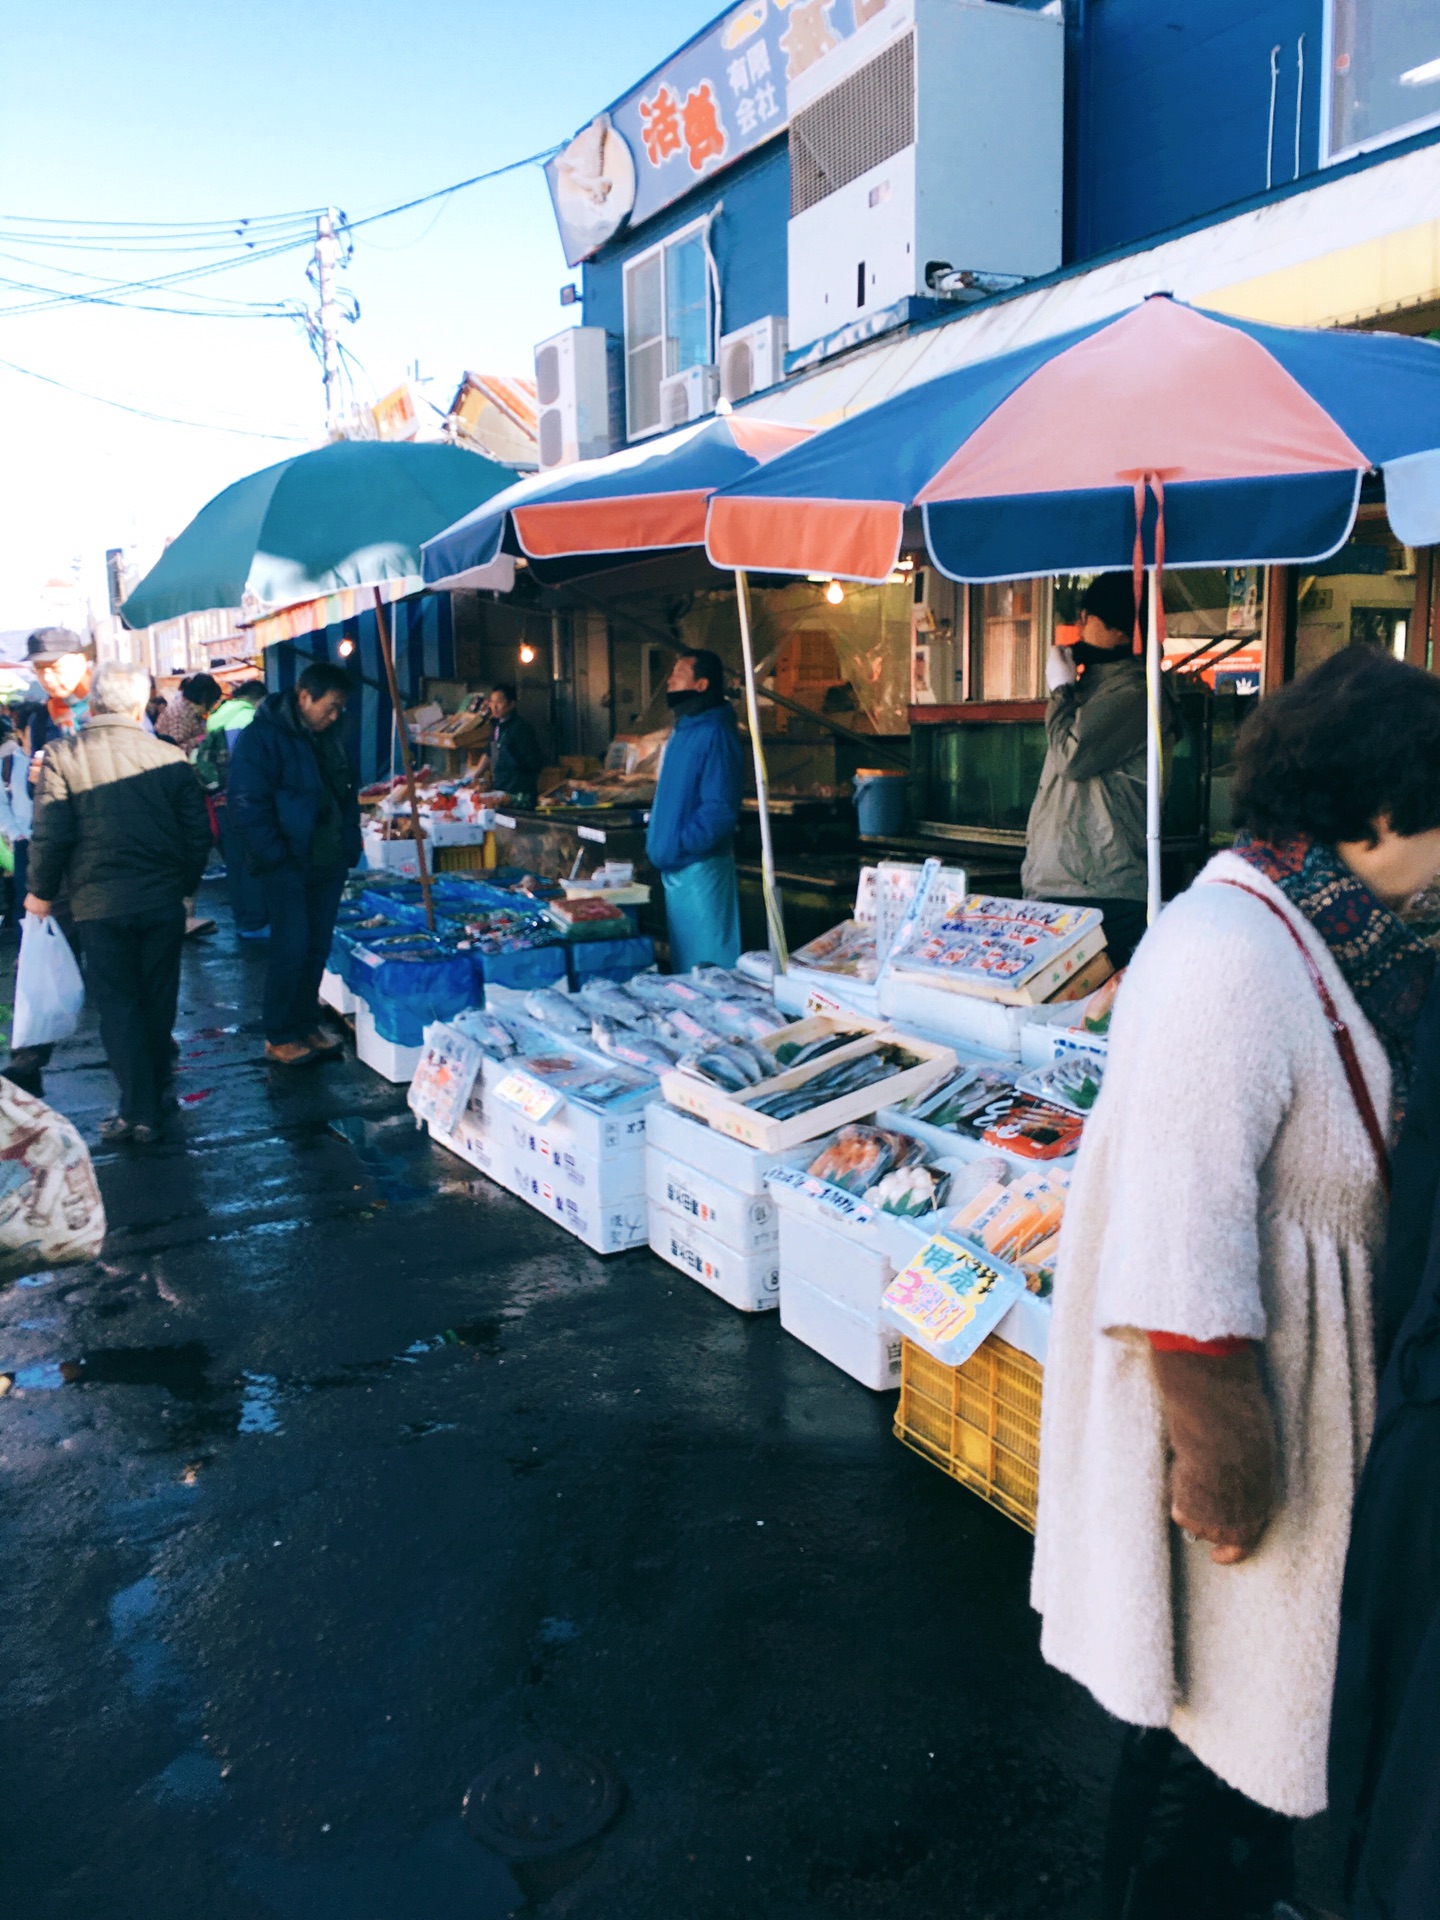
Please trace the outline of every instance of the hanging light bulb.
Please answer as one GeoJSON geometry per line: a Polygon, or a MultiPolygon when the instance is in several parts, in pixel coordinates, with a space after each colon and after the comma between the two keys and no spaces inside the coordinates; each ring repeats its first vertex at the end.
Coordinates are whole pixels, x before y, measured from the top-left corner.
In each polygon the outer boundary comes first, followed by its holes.
{"type": "Polygon", "coordinates": [[[527,642],[521,644],[518,650],[518,657],[520,664],[529,666],[536,660],[536,649],[527,642]]]}
{"type": "Polygon", "coordinates": [[[842,604],[845,598],[844,586],[837,580],[831,579],[825,588],[824,599],[832,606],[838,606],[842,604]]]}
{"type": "Polygon", "coordinates": [[[348,638],[343,638],[338,645],[337,650],[338,658],[347,659],[353,654],[355,645],[354,641],[348,638]]]}

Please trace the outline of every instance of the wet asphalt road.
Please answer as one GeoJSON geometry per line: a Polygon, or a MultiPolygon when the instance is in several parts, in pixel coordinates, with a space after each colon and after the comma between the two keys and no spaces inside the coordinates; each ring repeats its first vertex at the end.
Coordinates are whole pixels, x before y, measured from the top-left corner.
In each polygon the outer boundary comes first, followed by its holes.
{"type": "MultiPolygon", "coordinates": [[[[112,1227],[103,1260],[0,1290],[0,1364],[17,1382],[0,1404],[0,1772],[0,1913],[78,1920],[491,1920],[520,1910],[598,1920],[971,1920],[1088,1914],[1112,1728],[1080,1691],[1042,1666],[1026,1595],[1030,1539],[900,1446],[889,1433],[894,1395],[870,1395],[763,1318],[737,1314],[642,1251],[604,1261],[415,1133],[399,1093],[353,1061],[278,1080],[256,1062],[260,951],[238,949],[223,912],[218,936],[188,950],[180,1016],[182,1140],[154,1155],[96,1154],[112,1227]],[[486,1763],[538,1736],[585,1743],[612,1754],[627,1785],[626,1807],[582,1872],[557,1889],[523,1885],[459,1825],[464,1788],[486,1763]]],[[[90,1027],[62,1050],[46,1092],[94,1140],[112,1090],[90,1027]]]]}

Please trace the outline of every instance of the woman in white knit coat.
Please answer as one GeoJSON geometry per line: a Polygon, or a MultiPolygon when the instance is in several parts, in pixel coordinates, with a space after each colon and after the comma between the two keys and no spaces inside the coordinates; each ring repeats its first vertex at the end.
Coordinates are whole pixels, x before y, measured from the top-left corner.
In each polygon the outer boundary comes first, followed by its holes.
{"type": "Polygon", "coordinates": [[[1265,1912],[1291,1889],[1290,1820],[1324,1807],[1327,1727],[1350,1508],[1373,1417],[1372,1272],[1384,1229],[1384,1150],[1403,1102],[1411,1039],[1436,963],[1392,911],[1440,871],[1440,681],[1381,654],[1352,649],[1264,702],[1243,733],[1234,800],[1241,832],[1147,933],[1117,998],[1105,1090],[1087,1127],[1067,1206],[1045,1383],[1034,1601],[1043,1616],[1042,1651],[1129,1726],[1111,1817],[1103,1910],[1108,1920],[1210,1920],[1265,1912]]]}

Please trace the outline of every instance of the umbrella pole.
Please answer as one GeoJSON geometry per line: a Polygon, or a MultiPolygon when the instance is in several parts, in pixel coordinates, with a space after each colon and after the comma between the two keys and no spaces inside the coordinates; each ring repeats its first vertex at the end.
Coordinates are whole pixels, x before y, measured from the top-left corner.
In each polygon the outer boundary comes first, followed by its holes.
{"type": "Polygon", "coordinates": [[[401,702],[388,622],[378,584],[374,590],[378,642],[392,706],[393,722],[398,734],[410,812],[411,830],[417,848],[419,878],[428,925],[431,931],[435,931],[435,918],[424,838],[420,821],[413,760],[401,702]]]}
{"type": "Polygon", "coordinates": [[[748,581],[744,570],[736,569],[735,576],[745,681],[746,706],[755,773],[762,856],[762,888],[767,923],[768,941],[773,963],[780,973],[787,972],[789,956],[776,882],[768,805],[768,780],[762,740],[751,633],[748,581]]]}
{"type": "Polygon", "coordinates": [[[1161,678],[1160,619],[1161,569],[1157,566],[1149,569],[1150,587],[1146,661],[1147,706],[1146,749],[1146,772],[1147,924],[1153,924],[1161,911],[1161,825],[1162,789],[1160,718],[1161,678]]]}

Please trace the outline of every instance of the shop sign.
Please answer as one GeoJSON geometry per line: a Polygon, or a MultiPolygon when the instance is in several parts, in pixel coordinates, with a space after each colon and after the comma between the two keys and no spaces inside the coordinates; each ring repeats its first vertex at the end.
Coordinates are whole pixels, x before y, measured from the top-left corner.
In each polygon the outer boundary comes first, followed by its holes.
{"type": "Polygon", "coordinates": [[[575,266],[592,255],[625,224],[636,227],[786,128],[786,87],[888,5],[889,0],[741,0],[741,4],[710,26],[574,138],[545,168],[568,265],[575,266]]]}

